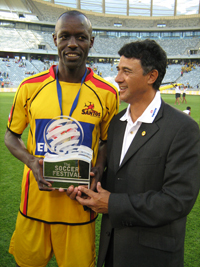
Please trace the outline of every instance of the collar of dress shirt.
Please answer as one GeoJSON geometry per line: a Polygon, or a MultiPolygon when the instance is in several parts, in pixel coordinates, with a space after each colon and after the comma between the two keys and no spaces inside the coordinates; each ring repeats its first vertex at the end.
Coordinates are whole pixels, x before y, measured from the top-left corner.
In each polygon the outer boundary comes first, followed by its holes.
{"type": "Polygon", "coordinates": [[[128,123],[132,123],[134,125],[136,125],[138,121],[139,122],[148,123],[152,123],[154,120],[160,108],[161,104],[161,100],[160,91],[157,91],[154,98],[150,104],[148,106],[140,117],[133,123],[130,115],[130,104],[129,104],[125,113],[120,119],[122,121],[128,121],[128,123]]]}

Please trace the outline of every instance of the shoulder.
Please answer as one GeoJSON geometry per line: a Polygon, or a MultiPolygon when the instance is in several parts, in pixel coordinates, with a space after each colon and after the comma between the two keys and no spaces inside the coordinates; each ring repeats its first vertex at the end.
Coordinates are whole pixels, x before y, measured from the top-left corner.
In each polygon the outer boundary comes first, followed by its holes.
{"type": "Polygon", "coordinates": [[[111,94],[117,98],[118,93],[118,89],[111,83],[104,79],[98,75],[96,74],[90,69],[90,73],[86,78],[86,82],[88,82],[88,86],[90,86],[95,90],[102,90],[100,91],[107,94],[111,94]]]}
{"type": "Polygon", "coordinates": [[[120,121],[120,118],[125,114],[126,110],[127,109],[125,109],[121,111],[113,117],[111,121],[109,129],[110,128],[116,127],[114,126],[118,124],[118,123],[122,123],[122,121],[120,121]]]}
{"type": "Polygon", "coordinates": [[[189,127],[193,125],[199,128],[198,125],[194,119],[190,116],[189,116],[182,111],[179,110],[166,103],[162,100],[162,102],[159,114],[157,116],[158,124],[161,117],[163,122],[164,121],[165,124],[168,125],[168,129],[170,127],[175,127],[173,128],[179,129],[183,127],[189,127]]]}
{"type": "Polygon", "coordinates": [[[20,87],[27,84],[41,83],[45,81],[50,78],[54,80],[55,78],[55,76],[53,68],[55,66],[50,66],[52,67],[48,70],[41,72],[38,73],[30,76],[31,77],[26,78],[21,82],[20,87]]]}

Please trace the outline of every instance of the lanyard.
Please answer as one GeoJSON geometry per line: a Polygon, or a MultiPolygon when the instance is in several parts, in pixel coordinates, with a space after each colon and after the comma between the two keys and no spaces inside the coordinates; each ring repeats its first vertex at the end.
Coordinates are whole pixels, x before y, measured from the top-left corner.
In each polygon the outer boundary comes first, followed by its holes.
{"type": "MultiPolygon", "coordinates": [[[[56,72],[56,76],[57,90],[58,98],[61,112],[61,116],[63,115],[62,106],[62,91],[61,86],[58,79],[58,67],[57,65],[56,72]]],[[[71,116],[77,105],[80,93],[81,88],[80,86],[80,88],[76,96],[71,108],[69,116],[71,117],[71,116]]],[[[85,72],[81,80],[81,85],[82,87],[83,82],[84,83],[87,72],[87,67],[85,71],[85,72]]]]}

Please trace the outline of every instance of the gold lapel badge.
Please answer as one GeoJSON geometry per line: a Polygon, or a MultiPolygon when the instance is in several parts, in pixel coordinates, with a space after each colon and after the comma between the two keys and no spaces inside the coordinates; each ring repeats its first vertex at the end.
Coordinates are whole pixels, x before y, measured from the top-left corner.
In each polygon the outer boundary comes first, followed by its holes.
{"type": "Polygon", "coordinates": [[[143,136],[147,135],[146,134],[146,131],[144,131],[140,134],[143,136]]]}

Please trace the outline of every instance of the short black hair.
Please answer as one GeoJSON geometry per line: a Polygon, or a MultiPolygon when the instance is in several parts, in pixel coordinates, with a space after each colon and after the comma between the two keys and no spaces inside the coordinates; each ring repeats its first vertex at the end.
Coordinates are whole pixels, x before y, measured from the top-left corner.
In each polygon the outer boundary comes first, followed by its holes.
{"type": "Polygon", "coordinates": [[[92,28],[91,21],[89,19],[84,13],[77,10],[68,10],[70,11],[66,11],[63,13],[58,17],[57,21],[57,23],[59,19],[63,16],[67,15],[76,16],[83,15],[86,19],[88,22],[90,31],[90,35],[92,35],[92,28]]]}
{"type": "Polygon", "coordinates": [[[154,89],[159,90],[159,88],[164,77],[166,72],[167,62],[167,57],[166,52],[162,49],[160,45],[153,40],[147,39],[145,40],[132,42],[124,45],[118,52],[119,55],[128,58],[134,58],[139,59],[144,72],[143,74],[145,75],[151,71],[151,70],[156,69],[158,72],[158,77],[156,81],[154,82],[153,87],[154,89]]]}
{"type": "Polygon", "coordinates": [[[191,110],[191,106],[190,108],[189,106],[185,109],[190,110],[191,110]]]}
{"type": "Polygon", "coordinates": [[[86,17],[88,19],[86,15],[83,13],[77,10],[68,10],[70,11],[66,11],[59,16],[57,20],[57,21],[64,15],[72,15],[73,16],[82,15],[86,17]]]}

